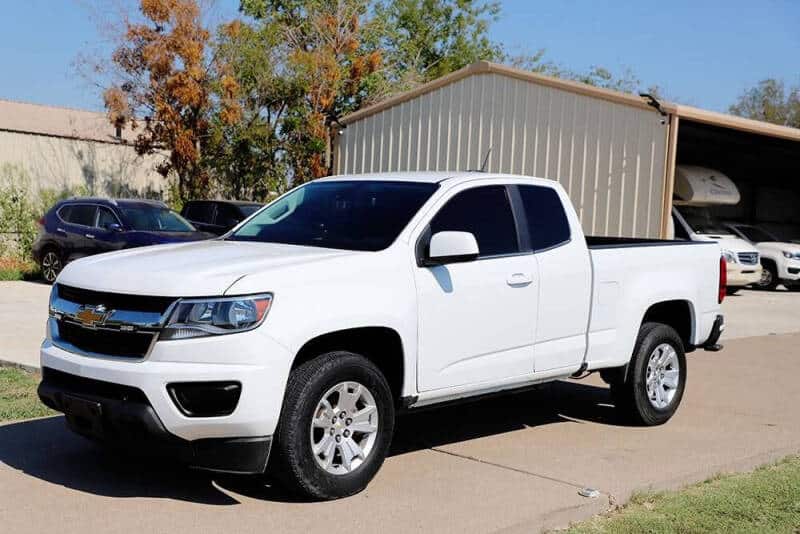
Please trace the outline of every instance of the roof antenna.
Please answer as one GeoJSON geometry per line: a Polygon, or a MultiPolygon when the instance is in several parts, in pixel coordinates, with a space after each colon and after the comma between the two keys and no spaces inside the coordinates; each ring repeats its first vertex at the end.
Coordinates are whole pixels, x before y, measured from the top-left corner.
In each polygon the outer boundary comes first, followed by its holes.
{"type": "Polygon", "coordinates": [[[492,151],[492,147],[489,147],[482,164],[479,170],[479,172],[486,172],[486,171],[488,164],[489,159],[492,151]]]}

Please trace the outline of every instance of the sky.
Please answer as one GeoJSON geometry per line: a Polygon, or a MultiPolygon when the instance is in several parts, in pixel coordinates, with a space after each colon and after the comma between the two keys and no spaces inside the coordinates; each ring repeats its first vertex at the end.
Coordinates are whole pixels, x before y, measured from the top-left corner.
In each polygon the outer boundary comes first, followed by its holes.
{"type": "MultiPolygon", "coordinates": [[[[800,0],[671,0],[667,2],[619,0],[503,0],[500,19],[492,26],[491,37],[514,53],[531,53],[545,48],[545,58],[573,71],[586,71],[596,64],[619,74],[628,68],[646,86],[659,85],[667,97],[684,103],[723,112],[743,91],[769,76],[785,80],[789,85],[800,83],[800,0]]],[[[0,98],[36,103],[95,110],[103,108],[98,89],[76,74],[74,64],[80,53],[90,50],[109,55],[111,48],[87,5],[103,5],[101,0],[0,0],[0,98]]],[[[236,14],[238,0],[216,0],[214,16],[222,19],[236,14]]]]}

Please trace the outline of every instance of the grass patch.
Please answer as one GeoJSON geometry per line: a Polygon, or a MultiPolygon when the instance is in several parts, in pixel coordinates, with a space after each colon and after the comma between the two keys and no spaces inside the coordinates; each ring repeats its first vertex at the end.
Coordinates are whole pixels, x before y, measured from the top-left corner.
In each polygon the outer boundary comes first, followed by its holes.
{"type": "Polygon", "coordinates": [[[642,494],[634,496],[630,503],[618,511],[574,525],[567,532],[574,534],[605,533],[621,534],[634,533],[687,533],[724,532],[795,533],[800,531],[800,457],[790,457],[776,464],[760,468],[751,473],[719,476],[680,491],[642,494]]]}
{"type": "Polygon", "coordinates": [[[56,414],[44,405],[39,401],[36,391],[37,386],[40,380],[40,375],[16,368],[0,367],[0,422],[19,420],[56,414]]]}
{"type": "Polygon", "coordinates": [[[38,266],[34,263],[29,261],[5,257],[0,257],[0,281],[36,280],[40,278],[40,274],[38,266]]]}

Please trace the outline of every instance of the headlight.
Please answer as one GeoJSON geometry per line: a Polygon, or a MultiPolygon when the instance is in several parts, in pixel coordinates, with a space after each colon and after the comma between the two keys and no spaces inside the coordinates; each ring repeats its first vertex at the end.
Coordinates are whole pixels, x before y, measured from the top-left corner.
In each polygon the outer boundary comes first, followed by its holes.
{"type": "Polygon", "coordinates": [[[783,254],[785,258],[790,259],[800,259],[800,252],[793,252],[795,253],[788,251],[782,251],[783,254]]]}
{"type": "Polygon", "coordinates": [[[175,340],[243,332],[254,329],[262,323],[270,309],[272,298],[272,294],[261,294],[261,295],[199,299],[184,299],[177,302],[159,338],[165,340],[175,340]]]}
{"type": "Polygon", "coordinates": [[[722,250],[722,255],[725,259],[727,263],[737,263],[736,254],[731,251],[726,250],[722,250]]]}

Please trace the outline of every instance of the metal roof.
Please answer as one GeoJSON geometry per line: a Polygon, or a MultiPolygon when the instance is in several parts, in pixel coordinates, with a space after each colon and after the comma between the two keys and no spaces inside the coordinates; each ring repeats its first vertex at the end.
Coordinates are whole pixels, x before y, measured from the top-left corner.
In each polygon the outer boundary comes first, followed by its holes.
{"type": "MultiPolygon", "coordinates": [[[[643,99],[635,95],[601,88],[573,81],[556,78],[485,61],[480,61],[411,90],[394,96],[345,116],[339,122],[345,126],[438,89],[467,77],[481,74],[494,73],[537,84],[642,109],[652,109],[643,99]]],[[[664,111],[684,119],[736,130],[768,136],[800,141],[800,129],[777,125],[664,101],[660,104],[664,111]]]]}

